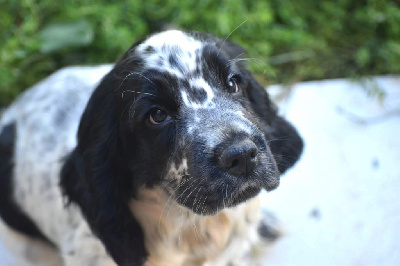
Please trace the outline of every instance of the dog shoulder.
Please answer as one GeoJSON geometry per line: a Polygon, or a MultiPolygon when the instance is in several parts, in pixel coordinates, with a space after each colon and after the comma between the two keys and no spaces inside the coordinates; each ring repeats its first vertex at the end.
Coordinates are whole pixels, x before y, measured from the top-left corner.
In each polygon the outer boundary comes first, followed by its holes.
{"type": "Polygon", "coordinates": [[[59,71],[26,91],[9,107],[1,114],[0,125],[0,176],[2,180],[0,187],[0,216],[10,227],[29,236],[48,240],[47,235],[55,230],[49,228],[49,212],[54,215],[53,219],[57,219],[63,208],[61,193],[58,186],[59,180],[59,170],[66,155],[76,144],[76,133],[80,117],[87,102],[96,84],[104,73],[109,70],[109,66],[97,67],[97,72],[90,68],[69,68],[59,71]]]}

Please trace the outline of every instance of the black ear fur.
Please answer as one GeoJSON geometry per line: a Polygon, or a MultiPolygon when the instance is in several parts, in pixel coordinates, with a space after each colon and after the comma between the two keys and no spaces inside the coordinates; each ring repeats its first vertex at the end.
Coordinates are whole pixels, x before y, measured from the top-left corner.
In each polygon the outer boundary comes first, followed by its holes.
{"type": "Polygon", "coordinates": [[[249,71],[245,70],[249,83],[246,90],[253,109],[260,119],[261,121],[261,125],[265,133],[267,141],[269,142],[269,146],[277,164],[279,171],[283,174],[288,168],[292,167],[299,158],[302,152],[304,144],[302,139],[295,128],[286,120],[277,114],[277,109],[270,99],[266,91],[255,79],[249,71]]]}
{"type": "MultiPolygon", "coordinates": [[[[243,65],[239,63],[239,66],[246,77],[248,83],[245,89],[250,101],[252,107],[254,111],[259,117],[271,150],[277,164],[279,170],[282,174],[289,168],[294,165],[301,155],[303,148],[303,141],[294,127],[287,121],[277,114],[277,109],[274,104],[270,101],[269,97],[266,91],[256,80],[253,76],[243,65]]],[[[246,54],[246,50],[240,46],[231,42],[220,39],[216,43],[221,46],[224,53],[231,59],[239,58],[246,54]]]]}
{"type": "Polygon", "coordinates": [[[78,133],[78,145],[68,158],[62,170],[60,184],[65,194],[71,202],[76,203],[81,209],[93,232],[101,239],[109,253],[118,265],[142,265],[147,255],[144,245],[144,239],[142,229],[129,210],[128,201],[131,197],[133,188],[131,175],[128,170],[128,164],[122,153],[121,144],[119,136],[119,124],[120,118],[116,109],[119,105],[115,101],[113,92],[118,86],[114,68],[102,81],[93,94],[82,117],[78,133]]]}

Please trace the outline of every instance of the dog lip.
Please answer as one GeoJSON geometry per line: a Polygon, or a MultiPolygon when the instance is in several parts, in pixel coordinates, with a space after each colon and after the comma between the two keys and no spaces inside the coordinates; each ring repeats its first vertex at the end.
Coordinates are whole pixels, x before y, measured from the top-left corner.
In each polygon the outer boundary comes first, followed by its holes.
{"type": "Polygon", "coordinates": [[[264,185],[264,189],[268,191],[269,192],[276,189],[279,186],[280,182],[279,177],[278,179],[277,177],[275,182],[269,182],[269,184],[268,185],[264,185]]]}
{"type": "Polygon", "coordinates": [[[273,190],[277,188],[279,186],[280,182],[280,175],[276,168],[272,167],[264,168],[266,166],[259,166],[254,170],[252,174],[246,177],[246,179],[250,182],[244,187],[250,186],[261,187],[268,191],[268,192],[273,190]]]}
{"type": "Polygon", "coordinates": [[[262,185],[265,190],[269,192],[275,189],[279,186],[280,182],[280,177],[279,173],[276,172],[275,174],[271,175],[269,175],[265,181],[264,181],[262,185]]]}
{"type": "Polygon", "coordinates": [[[226,207],[233,207],[250,199],[258,195],[260,192],[262,188],[261,186],[254,184],[249,184],[244,187],[239,189],[239,190],[232,198],[232,202],[231,200],[230,204],[227,204],[226,207]]]}

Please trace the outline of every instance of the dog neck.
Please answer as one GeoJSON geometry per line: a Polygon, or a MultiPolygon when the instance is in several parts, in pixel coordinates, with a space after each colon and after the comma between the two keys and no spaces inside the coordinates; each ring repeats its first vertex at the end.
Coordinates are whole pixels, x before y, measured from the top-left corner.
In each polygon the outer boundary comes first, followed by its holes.
{"type": "Polygon", "coordinates": [[[248,224],[257,224],[260,218],[259,203],[257,198],[249,201],[234,208],[225,209],[213,216],[201,216],[179,205],[161,189],[157,188],[153,189],[141,188],[138,193],[136,198],[131,200],[130,205],[131,211],[142,227],[145,237],[145,245],[149,255],[146,265],[201,265],[207,262],[211,262],[217,259],[234,239],[246,234],[248,224]]]}

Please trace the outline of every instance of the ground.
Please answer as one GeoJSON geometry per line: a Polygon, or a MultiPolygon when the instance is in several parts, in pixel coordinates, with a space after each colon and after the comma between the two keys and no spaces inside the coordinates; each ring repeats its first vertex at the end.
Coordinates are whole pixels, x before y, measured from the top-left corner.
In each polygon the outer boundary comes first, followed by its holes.
{"type": "Polygon", "coordinates": [[[264,207],[275,213],[287,234],[273,245],[266,259],[266,265],[308,265],[400,265],[399,239],[400,233],[400,77],[376,77],[368,86],[376,85],[386,92],[386,97],[382,100],[369,96],[359,83],[355,83],[344,80],[333,80],[299,83],[292,90],[283,103],[284,113],[296,126],[305,140],[305,148],[303,156],[297,165],[283,177],[280,187],[274,192],[263,195],[264,207]]]}

